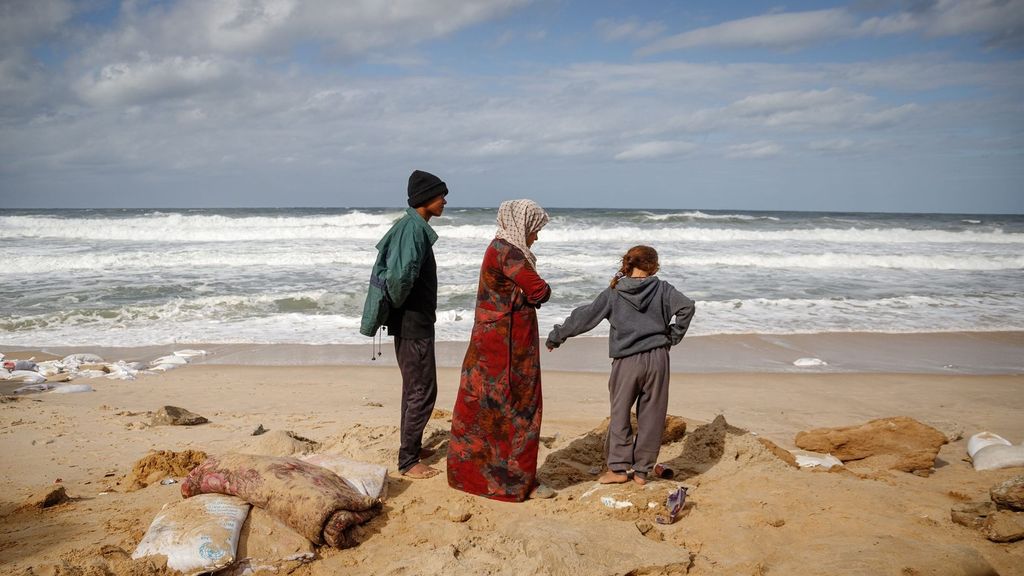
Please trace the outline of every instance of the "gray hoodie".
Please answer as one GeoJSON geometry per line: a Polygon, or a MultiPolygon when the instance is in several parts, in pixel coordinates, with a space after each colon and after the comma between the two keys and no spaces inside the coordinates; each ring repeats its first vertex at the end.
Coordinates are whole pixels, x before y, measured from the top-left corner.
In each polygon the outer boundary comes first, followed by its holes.
{"type": "Polygon", "coordinates": [[[608,319],[611,325],[609,339],[609,357],[620,358],[657,348],[678,344],[686,333],[695,311],[695,303],[668,283],[654,276],[644,278],[622,277],[615,288],[608,288],[601,292],[593,303],[576,308],[562,325],[555,325],[548,336],[546,345],[556,348],[569,338],[586,332],[597,326],[603,319],[608,319]]]}

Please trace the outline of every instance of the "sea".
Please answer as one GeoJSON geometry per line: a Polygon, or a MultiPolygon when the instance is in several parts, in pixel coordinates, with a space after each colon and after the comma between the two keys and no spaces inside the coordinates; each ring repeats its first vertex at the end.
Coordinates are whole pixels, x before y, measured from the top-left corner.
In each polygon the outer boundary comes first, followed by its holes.
{"type": "MultiPolygon", "coordinates": [[[[542,334],[608,286],[623,253],[636,243],[654,246],[660,254],[661,276],[698,303],[690,335],[855,332],[897,333],[1024,330],[1024,215],[990,215],[589,209],[549,209],[551,219],[534,246],[539,272],[552,286],[552,299],[537,311],[542,334]]],[[[11,346],[143,346],[182,343],[225,343],[368,344],[357,328],[378,240],[405,210],[397,208],[360,208],[5,210],[0,217],[0,344],[11,346]]],[[[466,341],[471,332],[480,261],[495,231],[495,208],[448,208],[442,217],[430,220],[439,237],[434,247],[438,268],[437,340],[466,341]]],[[[607,336],[608,326],[604,322],[587,336],[607,336]]]]}

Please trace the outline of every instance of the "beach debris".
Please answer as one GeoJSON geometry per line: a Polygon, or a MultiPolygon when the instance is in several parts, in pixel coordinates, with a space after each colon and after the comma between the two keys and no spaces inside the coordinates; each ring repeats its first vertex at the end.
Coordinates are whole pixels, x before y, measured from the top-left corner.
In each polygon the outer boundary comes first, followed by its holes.
{"type": "Polygon", "coordinates": [[[1024,466],[1024,445],[1014,445],[1009,441],[999,435],[985,431],[973,435],[968,441],[967,450],[975,470],[991,470],[1012,467],[1024,466]]]}
{"type": "Polygon", "coordinates": [[[126,491],[133,491],[141,489],[169,477],[184,477],[193,469],[206,460],[208,456],[205,452],[193,450],[186,450],[179,452],[164,450],[152,451],[135,463],[130,473],[125,480],[127,484],[126,491]]]}
{"type": "Polygon", "coordinates": [[[12,361],[4,361],[2,364],[4,369],[11,372],[20,371],[37,371],[38,366],[33,360],[14,360],[12,361]]]}
{"type": "Polygon", "coordinates": [[[813,367],[828,366],[827,362],[824,361],[818,358],[808,357],[803,357],[805,358],[800,358],[794,361],[793,365],[797,367],[813,367]]]}
{"type": "Polygon", "coordinates": [[[156,412],[152,419],[152,425],[170,425],[189,426],[209,423],[208,419],[183,408],[168,405],[163,407],[156,412]]]}
{"type": "Polygon", "coordinates": [[[43,383],[26,385],[13,390],[12,394],[22,394],[36,392],[44,392],[52,389],[56,387],[53,383],[43,383]]]}
{"type": "Polygon", "coordinates": [[[256,429],[254,429],[252,433],[249,435],[254,436],[258,436],[263,434],[267,432],[268,430],[261,424],[259,424],[256,429]]]}
{"type": "Polygon", "coordinates": [[[316,544],[324,543],[337,548],[349,548],[359,543],[353,538],[352,529],[376,517],[381,512],[381,499],[362,495],[330,470],[295,458],[230,453],[208,459],[190,473],[181,483],[182,497],[189,498],[205,493],[227,493],[255,503],[316,544]]]}
{"type": "Polygon", "coordinates": [[[66,488],[58,483],[42,489],[31,495],[27,500],[23,508],[46,509],[68,501],[69,497],[66,492],[66,488]]]}
{"type": "Polygon", "coordinates": [[[870,421],[861,425],[831,428],[823,428],[799,432],[793,441],[799,448],[813,452],[832,454],[843,462],[858,461],[881,468],[897,470],[927,476],[933,471],[935,458],[939,450],[948,441],[944,434],[932,427],[904,415],[870,421]]]}
{"type": "Polygon", "coordinates": [[[675,474],[674,470],[670,468],[664,464],[659,463],[654,466],[652,471],[654,476],[658,478],[665,479],[670,479],[674,478],[675,474]]]}
{"type": "Polygon", "coordinates": [[[830,469],[835,466],[843,466],[842,461],[830,454],[821,454],[809,452],[797,452],[793,457],[798,467],[803,468],[821,467],[826,469],[830,469]]]}
{"type": "Polygon", "coordinates": [[[161,486],[162,485],[170,485],[175,484],[179,481],[173,478],[165,478],[159,482],[161,486]]]}
{"type": "Polygon", "coordinates": [[[196,574],[210,572],[230,565],[235,561],[241,527],[249,512],[250,504],[236,497],[216,494],[205,494],[166,505],[156,516],[132,555],[133,559],[157,555],[167,556],[167,567],[188,574],[196,574]]]}
{"type": "Polygon", "coordinates": [[[999,508],[1008,509],[1019,511],[1024,511],[1024,475],[1020,475],[1006,480],[990,489],[990,498],[999,508]]]}
{"type": "Polygon", "coordinates": [[[76,367],[81,364],[100,364],[104,362],[103,358],[95,354],[87,353],[74,353],[76,354],[71,354],[63,358],[62,362],[65,366],[69,367],[73,365],[76,367]]]}
{"type": "Polygon", "coordinates": [[[757,437],[757,441],[783,462],[794,468],[799,468],[800,466],[792,453],[784,449],[766,438],[761,437],[757,437]]]}
{"type": "Polygon", "coordinates": [[[602,496],[600,499],[601,503],[606,507],[614,509],[621,509],[628,508],[633,506],[632,502],[628,500],[618,500],[612,496],[602,496]]]}
{"type": "Polygon", "coordinates": [[[679,486],[674,490],[668,493],[666,504],[666,515],[656,515],[655,521],[660,524],[670,524],[674,523],[676,519],[685,506],[685,501],[689,488],[683,486],[679,486]]]}
{"type": "Polygon", "coordinates": [[[59,386],[55,386],[51,393],[72,393],[93,392],[94,390],[92,386],[88,384],[64,384],[59,386]]]}
{"type": "Polygon", "coordinates": [[[163,372],[186,365],[193,358],[206,355],[206,351],[200,350],[191,350],[187,349],[172,352],[172,354],[155,359],[150,362],[150,372],[163,372]]]}
{"type": "Polygon", "coordinates": [[[5,379],[9,382],[32,384],[38,384],[46,381],[46,377],[38,372],[27,370],[16,370],[11,372],[5,379]]]}

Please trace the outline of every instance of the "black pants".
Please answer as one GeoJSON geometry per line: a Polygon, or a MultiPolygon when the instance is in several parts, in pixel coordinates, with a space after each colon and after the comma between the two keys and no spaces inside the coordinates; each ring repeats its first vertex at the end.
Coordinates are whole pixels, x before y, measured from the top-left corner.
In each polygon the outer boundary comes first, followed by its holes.
{"type": "Polygon", "coordinates": [[[422,437],[424,429],[432,414],[437,396],[437,385],[434,338],[404,338],[396,336],[394,340],[397,361],[401,372],[403,381],[401,415],[401,445],[398,457],[398,470],[404,473],[420,461],[419,454],[422,447],[422,437]]]}

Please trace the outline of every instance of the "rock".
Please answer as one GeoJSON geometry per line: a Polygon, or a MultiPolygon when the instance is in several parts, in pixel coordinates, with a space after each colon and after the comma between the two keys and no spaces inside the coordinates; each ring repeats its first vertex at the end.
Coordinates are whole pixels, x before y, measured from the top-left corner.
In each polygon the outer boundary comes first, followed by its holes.
{"type": "Polygon", "coordinates": [[[990,489],[990,496],[992,500],[999,508],[1008,509],[1019,511],[1024,511],[1024,475],[1020,475],[1009,479],[995,486],[990,489]]]}
{"type": "Polygon", "coordinates": [[[60,485],[50,486],[35,493],[29,497],[26,503],[26,507],[41,509],[49,508],[68,501],[69,499],[64,486],[60,485]]]}
{"type": "Polygon", "coordinates": [[[927,476],[934,466],[934,460],[941,446],[947,443],[946,435],[932,427],[908,417],[893,417],[874,420],[858,426],[816,429],[797,433],[794,444],[803,449],[821,453],[829,453],[845,462],[868,459],[877,456],[895,456],[884,460],[884,467],[927,476]]]}
{"type": "Polygon", "coordinates": [[[172,406],[164,406],[153,416],[152,425],[175,425],[188,426],[201,424],[209,422],[207,418],[191,412],[183,408],[172,406]]]}
{"type": "Polygon", "coordinates": [[[926,424],[942,432],[947,437],[947,443],[955,442],[963,438],[964,432],[964,427],[958,422],[946,420],[929,420],[926,424]]]}
{"type": "Polygon", "coordinates": [[[267,431],[262,424],[259,424],[256,429],[255,428],[251,434],[251,436],[258,436],[267,432],[267,431]]]}
{"type": "Polygon", "coordinates": [[[952,521],[963,526],[977,529],[982,527],[989,516],[996,512],[995,505],[991,502],[987,501],[985,502],[974,502],[955,505],[951,510],[951,517],[952,521]]]}
{"type": "Polygon", "coordinates": [[[763,437],[757,437],[758,442],[766,448],[782,461],[794,468],[799,468],[799,466],[794,455],[790,452],[782,448],[773,442],[763,437]]]}
{"type": "Polygon", "coordinates": [[[1004,543],[1015,542],[1024,539],[1024,513],[1020,512],[1000,511],[996,511],[985,520],[981,528],[982,533],[991,541],[999,543],[1004,543]]]}

